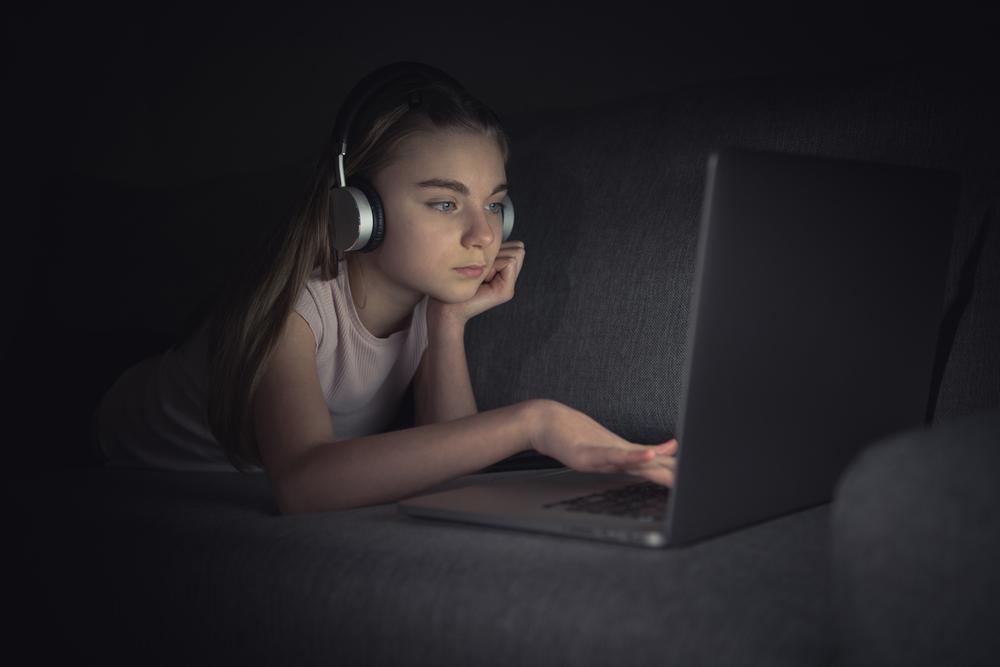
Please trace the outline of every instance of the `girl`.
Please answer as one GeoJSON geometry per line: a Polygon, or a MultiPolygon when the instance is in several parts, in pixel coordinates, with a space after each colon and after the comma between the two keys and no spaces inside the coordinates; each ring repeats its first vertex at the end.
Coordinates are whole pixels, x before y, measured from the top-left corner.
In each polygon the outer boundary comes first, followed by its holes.
{"type": "Polygon", "coordinates": [[[385,85],[357,111],[344,170],[349,178],[364,178],[379,195],[386,220],[384,239],[371,252],[337,252],[331,240],[330,192],[336,181],[338,145],[323,152],[297,214],[277,232],[247,275],[231,283],[211,315],[182,346],[141,362],[124,373],[101,401],[97,422],[99,444],[112,465],[139,465],[173,469],[265,471],[282,513],[334,510],[395,501],[531,448],[582,472],[628,472],[668,486],[673,483],[675,439],[651,447],[627,442],[580,412],[553,400],[535,399],[479,413],[473,396],[464,349],[464,327],[471,318],[512,298],[525,255],[524,242],[501,242],[502,203],[506,194],[507,139],[494,113],[449,78],[415,73],[385,85]],[[414,428],[387,430],[411,381],[414,389],[414,428]]]}

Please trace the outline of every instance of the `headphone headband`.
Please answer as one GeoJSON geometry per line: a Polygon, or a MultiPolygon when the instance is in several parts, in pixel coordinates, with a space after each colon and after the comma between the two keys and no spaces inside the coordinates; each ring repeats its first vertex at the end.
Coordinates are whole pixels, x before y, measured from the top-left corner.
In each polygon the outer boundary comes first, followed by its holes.
{"type": "MultiPolygon", "coordinates": [[[[349,93],[338,114],[334,124],[333,135],[338,153],[338,174],[341,188],[346,184],[343,168],[343,160],[346,155],[351,131],[355,118],[374,96],[391,83],[411,75],[422,74],[429,80],[444,80],[459,89],[464,89],[456,80],[441,70],[423,63],[411,61],[400,61],[383,66],[371,72],[360,80],[349,93]]],[[[419,101],[410,97],[411,108],[419,101]]]]}

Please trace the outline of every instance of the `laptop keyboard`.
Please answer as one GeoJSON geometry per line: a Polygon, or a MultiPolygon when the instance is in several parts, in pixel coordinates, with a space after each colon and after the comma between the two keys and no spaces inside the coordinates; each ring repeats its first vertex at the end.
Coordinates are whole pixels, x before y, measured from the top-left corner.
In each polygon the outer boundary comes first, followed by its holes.
{"type": "Polygon", "coordinates": [[[669,487],[662,486],[653,482],[642,482],[622,487],[546,504],[544,508],[550,508],[599,514],[608,514],[632,518],[648,522],[657,522],[665,520],[665,510],[670,491],[669,487]]]}

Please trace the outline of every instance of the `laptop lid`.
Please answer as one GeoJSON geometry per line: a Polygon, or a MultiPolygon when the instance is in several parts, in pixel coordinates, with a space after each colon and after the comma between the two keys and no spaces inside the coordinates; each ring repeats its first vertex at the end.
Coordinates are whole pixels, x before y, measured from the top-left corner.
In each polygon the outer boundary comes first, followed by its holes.
{"type": "Polygon", "coordinates": [[[704,200],[677,435],[680,443],[677,475],[667,513],[669,543],[687,542],[829,501],[838,475],[864,446],[891,432],[922,425],[928,399],[960,184],[957,174],[940,170],[727,148],[710,156],[704,200]]]}

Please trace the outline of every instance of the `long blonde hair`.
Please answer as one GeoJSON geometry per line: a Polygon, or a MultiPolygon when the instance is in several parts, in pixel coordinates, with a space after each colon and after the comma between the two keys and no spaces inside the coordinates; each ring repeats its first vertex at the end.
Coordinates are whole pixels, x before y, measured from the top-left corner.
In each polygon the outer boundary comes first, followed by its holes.
{"type": "MultiPolygon", "coordinates": [[[[294,303],[309,276],[318,268],[322,281],[337,277],[340,259],[330,243],[329,192],[335,185],[339,137],[331,137],[329,144],[319,156],[295,214],[287,222],[274,228],[258,251],[224,289],[209,319],[209,351],[207,413],[209,428],[226,453],[228,460],[243,473],[251,466],[263,466],[252,423],[252,401],[259,382],[294,303]]],[[[497,141],[505,164],[508,157],[508,140],[495,113],[467,92],[444,81],[422,79],[418,76],[401,79],[383,88],[356,117],[352,136],[360,138],[348,148],[345,175],[360,175],[372,182],[374,175],[394,160],[400,142],[418,131],[457,129],[480,132],[497,141]],[[420,90],[421,104],[412,108],[407,102],[410,93],[420,90]]]]}

